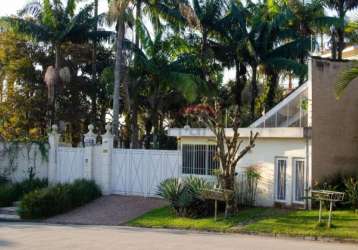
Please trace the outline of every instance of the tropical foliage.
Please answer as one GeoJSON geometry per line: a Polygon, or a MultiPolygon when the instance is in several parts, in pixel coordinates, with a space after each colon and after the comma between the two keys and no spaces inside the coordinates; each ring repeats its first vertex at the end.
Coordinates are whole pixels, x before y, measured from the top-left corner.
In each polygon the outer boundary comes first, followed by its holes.
{"type": "Polygon", "coordinates": [[[209,203],[201,197],[201,193],[203,189],[208,189],[211,185],[207,182],[201,178],[197,177],[190,176],[183,180],[179,179],[168,179],[164,181],[159,185],[157,194],[161,197],[169,201],[171,208],[175,211],[178,216],[187,217],[195,217],[208,215],[210,208],[209,203]]]}
{"type": "Polygon", "coordinates": [[[285,94],[280,83],[288,77],[302,84],[308,76],[306,62],[310,51],[324,47],[324,39],[318,39],[330,35],[333,54],[339,59],[342,50],[346,44],[354,44],[357,37],[355,23],[346,19],[347,13],[357,7],[357,1],[344,0],[314,1],[307,3],[297,0],[249,1],[227,0],[154,0],[109,0],[107,13],[98,13],[98,0],[77,1],[39,0],[28,3],[15,16],[1,17],[0,22],[0,133],[2,138],[9,140],[25,137],[36,140],[46,137],[48,127],[53,123],[59,124],[67,142],[77,145],[81,142],[81,136],[89,123],[95,123],[100,133],[104,131],[105,123],[111,120],[117,146],[136,148],[176,148],[175,141],[166,136],[166,129],[170,126],[198,125],[198,122],[185,116],[182,111],[185,107],[200,103],[203,97],[221,99],[225,109],[236,105],[240,114],[240,126],[247,126],[264,111],[276,104],[285,94]],[[336,10],[337,17],[325,16],[324,7],[336,10]]]}

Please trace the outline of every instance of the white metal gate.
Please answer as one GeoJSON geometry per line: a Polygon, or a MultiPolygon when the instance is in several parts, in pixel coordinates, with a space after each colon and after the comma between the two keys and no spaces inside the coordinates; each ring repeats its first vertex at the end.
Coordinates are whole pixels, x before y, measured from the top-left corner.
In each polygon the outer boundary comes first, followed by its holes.
{"type": "Polygon", "coordinates": [[[116,194],[150,196],[155,196],[159,184],[164,180],[170,178],[179,177],[180,173],[180,151],[148,150],[118,149],[113,149],[112,170],[112,181],[111,179],[112,187],[112,192],[116,194]]]}
{"type": "Polygon", "coordinates": [[[62,183],[66,183],[73,182],[74,180],[83,178],[84,174],[84,148],[75,148],[59,147],[57,153],[57,158],[56,177],[56,181],[62,183]]]}

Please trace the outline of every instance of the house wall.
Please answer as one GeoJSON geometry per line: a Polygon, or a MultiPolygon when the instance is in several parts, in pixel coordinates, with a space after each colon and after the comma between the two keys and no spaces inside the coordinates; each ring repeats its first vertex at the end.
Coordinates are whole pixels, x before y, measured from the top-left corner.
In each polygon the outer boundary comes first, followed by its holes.
{"type": "Polygon", "coordinates": [[[336,100],[335,93],[335,86],[340,72],[350,66],[352,62],[337,62],[324,59],[313,58],[311,62],[312,76],[312,181],[314,183],[338,172],[347,173],[353,172],[358,173],[358,79],[352,82],[343,94],[340,100],[336,100]]]}
{"type": "MultiPolygon", "coordinates": [[[[292,186],[293,188],[292,177],[293,170],[292,168],[294,159],[299,158],[306,159],[306,139],[302,138],[293,138],[289,139],[279,138],[258,138],[254,149],[242,158],[238,165],[237,172],[244,170],[247,167],[255,165],[259,168],[262,177],[258,184],[258,190],[257,194],[256,205],[261,206],[273,206],[275,202],[274,196],[275,192],[275,157],[282,157],[287,158],[287,169],[286,188],[287,192],[286,199],[286,205],[292,205],[292,186]]],[[[211,144],[216,142],[212,138],[188,137],[184,137],[179,141],[183,144],[211,144]]],[[[248,143],[246,138],[244,140],[243,147],[248,143]]],[[[204,176],[209,179],[213,177],[204,176]]]]}

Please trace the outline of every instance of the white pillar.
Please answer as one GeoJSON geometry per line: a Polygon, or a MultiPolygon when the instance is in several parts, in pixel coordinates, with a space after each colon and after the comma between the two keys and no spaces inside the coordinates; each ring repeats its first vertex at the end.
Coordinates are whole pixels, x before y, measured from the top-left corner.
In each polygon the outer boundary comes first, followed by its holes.
{"type": "Polygon", "coordinates": [[[94,126],[91,124],[87,126],[89,131],[88,133],[84,135],[84,142],[85,146],[84,155],[84,179],[91,180],[93,177],[93,153],[94,149],[93,149],[96,144],[96,140],[97,136],[93,131],[94,130],[94,126]]]}
{"type": "Polygon", "coordinates": [[[48,171],[48,180],[50,184],[52,184],[56,183],[56,178],[57,158],[57,153],[59,142],[60,134],[58,133],[58,129],[57,125],[52,125],[52,129],[50,133],[48,134],[49,146],[49,152],[48,171]]]}
{"type": "Polygon", "coordinates": [[[112,159],[113,143],[114,137],[111,132],[111,124],[108,123],[105,128],[106,128],[106,132],[102,137],[102,162],[103,168],[101,172],[102,172],[102,182],[101,180],[102,186],[101,184],[102,191],[104,195],[108,195],[111,194],[112,189],[111,184],[111,177],[112,163],[112,159]]]}

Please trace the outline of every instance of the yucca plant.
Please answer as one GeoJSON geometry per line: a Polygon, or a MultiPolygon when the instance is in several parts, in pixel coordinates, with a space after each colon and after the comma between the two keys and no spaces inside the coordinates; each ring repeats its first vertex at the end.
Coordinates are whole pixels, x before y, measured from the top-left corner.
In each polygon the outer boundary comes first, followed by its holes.
{"type": "Polygon", "coordinates": [[[192,176],[182,180],[175,178],[168,179],[164,181],[159,185],[157,195],[169,201],[170,205],[175,211],[178,216],[189,217],[197,217],[202,216],[207,214],[209,209],[208,202],[201,198],[201,190],[211,187],[208,182],[200,178],[192,176]]]}
{"type": "Polygon", "coordinates": [[[185,186],[179,179],[175,178],[170,178],[160,183],[157,194],[158,195],[168,201],[169,201],[171,207],[175,210],[178,215],[182,213],[182,209],[181,208],[186,206],[185,203],[186,199],[184,199],[185,197],[186,190],[185,186]]]}

